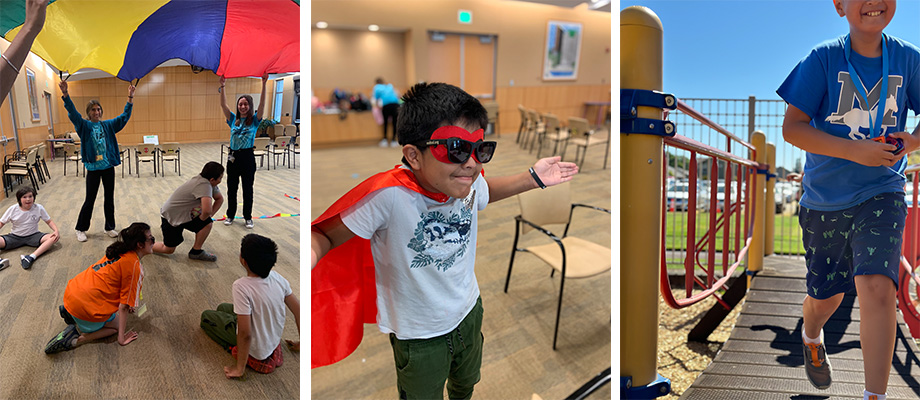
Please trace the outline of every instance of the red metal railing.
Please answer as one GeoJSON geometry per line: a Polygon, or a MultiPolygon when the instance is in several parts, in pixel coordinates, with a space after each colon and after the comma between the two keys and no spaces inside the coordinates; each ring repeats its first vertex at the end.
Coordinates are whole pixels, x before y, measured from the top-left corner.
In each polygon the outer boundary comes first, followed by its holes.
{"type": "Polygon", "coordinates": [[[920,310],[918,310],[918,298],[920,298],[920,279],[914,272],[920,261],[920,235],[920,208],[918,208],[918,187],[920,187],[920,165],[912,165],[907,168],[905,174],[912,175],[912,181],[907,184],[912,188],[912,195],[908,204],[908,213],[902,245],[901,270],[899,276],[899,284],[897,296],[899,307],[910,330],[913,337],[920,338],[920,310]],[[913,295],[910,286],[912,282],[914,282],[913,295]]]}
{"type": "MultiPolygon", "coordinates": [[[[673,308],[683,308],[696,303],[711,295],[726,308],[730,308],[715,292],[723,287],[744,259],[750,244],[750,237],[756,203],[745,191],[744,186],[756,191],[756,175],[758,170],[764,170],[763,166],[752,160],[756,155],[754,147],[678,100],[678,110],[725,136],[727,151],[718,149],[680,135],[664,139],[665,145],[690,152],[688,179],[686,243],[686,257],[683,261],[685,277],[685,298],[678,299],[672,291],[667,272],[667,247],[665,237],[667,230],[667,218],[662,218],[662,246],[660,291],[666,303],[673,308]],[[711,188],[718,188],[719,176],[717,159],[724,162],[724,189],[722,205],[718,202],[718,195],[711,191],[708,201],[708,230],[697,239],[697,179],[699,162],[697,155],[709,156],[709,179],[711,188]],[[742,158],[730,152],[733,141],[749,149],[751,159],[742,158]],[[717,235],[722,235],[721,262],[721,278],[716,275],[717,235]],[[705,273],[705,281],[695,274],[698,269],[705,273]],[[731,255],[735,255],[733,263],[729,264],[731,255]],[[746,238],[742,247],[741,237],[746,238]],[[732,189],[736,192],[733,198],[732,189]]],[[[667,190],[667,168],[662,179],[663,191],[667,190]]],[[[662,196],[662,210],[667,211],[667,196],[662,196]]]]}

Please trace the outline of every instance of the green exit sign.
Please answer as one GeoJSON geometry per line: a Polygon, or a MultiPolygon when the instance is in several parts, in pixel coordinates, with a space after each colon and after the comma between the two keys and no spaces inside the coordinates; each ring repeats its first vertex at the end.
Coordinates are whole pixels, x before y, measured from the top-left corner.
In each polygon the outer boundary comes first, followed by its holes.
{"type": "Polygon", "coordinates": [[[460,23],[467,24],[471,24],[472,20],[472,12],[468,10],[459,10],[458,15],[458,20],[460,23]]]}

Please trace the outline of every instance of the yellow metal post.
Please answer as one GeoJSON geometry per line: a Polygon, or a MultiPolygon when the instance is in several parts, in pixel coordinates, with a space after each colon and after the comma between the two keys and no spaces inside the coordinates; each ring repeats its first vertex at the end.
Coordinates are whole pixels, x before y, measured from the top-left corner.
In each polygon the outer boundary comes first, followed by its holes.
{"type": "MultiPolygon", "coordinates": [[[[621,134],[620,167],[621,187],[620,282],[620,370],[621,376],[632,376],[632,387],[647,385],[657,378],[658,284],[660,261],[662,209],[663,140],[660,136],[644,134],[621,134]]],[[[654,12],[646,7],[632,6],[621,11],[620,20],[621,40],[620,47],[621,73],[620,84],[622,89],[662,90],[663,44],[663,28],[660,20],[654,12]]],[[[661,108],[637,107],[637,117],[662,120],[663,115],[661,108]]]]}
{"type": "MultiPolygon", "coordinates": [[[[766,182],[765,227],[765,233],[764,238],[765,242],[764,255],[767,256],[774,254],[775,226],[776,211],[775,202],[775,177],[776,171],[775,160],[776,146],[772,143],[767,143],[766,148],[766,161],[769,165],[769,178],[766,182]]],[[[780,204],[784,205],[784,199],[781,198],[780,204]]]]}
{"type": "MultiPolygon", "coordinates": [[[[748,270],[754,272],[761,271],[763,266],[764,251],[765,217],[764,207],[770,207],[766,199],[765,182],[766,174],[758,173],[755,180],[755,184],[753,188],[747,188],[750,192],[751,200],[756,203],[753,215],[754,221],[754,225],[752,235],[752,241],[747,255],[748,259],[748,270]]],[[[755,131],[751,136],[751,143],[755,148],[756,156],[755,161],[762,165],[766,163],[767,158],[766,140],[765,134],[761,131],[755,131]]]]}

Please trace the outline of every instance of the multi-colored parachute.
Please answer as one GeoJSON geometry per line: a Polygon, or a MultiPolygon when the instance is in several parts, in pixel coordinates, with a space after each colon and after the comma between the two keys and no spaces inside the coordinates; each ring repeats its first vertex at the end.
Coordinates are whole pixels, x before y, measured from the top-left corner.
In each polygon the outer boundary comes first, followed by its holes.
{"type": "MultiPolygon", "coordinates": [[[[141,78],[166,60],[181,59],[191,64],[227,77],[260,76],[264,73],[299,72],[300,39],[299,22],[300,6],[297,0],[56,0],[48,5],[44,27],[32,46],[32,51],[60,71],[72,73],[84,68],[99,69],[126,81],[141,78]]],[[[25,20],[24,0],[0,0],[0,36],[12,42],[25,20]]]]}

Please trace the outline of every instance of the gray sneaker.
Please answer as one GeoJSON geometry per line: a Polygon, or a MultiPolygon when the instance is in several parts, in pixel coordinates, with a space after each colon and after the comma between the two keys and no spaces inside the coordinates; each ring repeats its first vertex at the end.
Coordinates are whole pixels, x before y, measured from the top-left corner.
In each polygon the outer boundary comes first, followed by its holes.
{"type": "Polygon", "coordinates": [[[831,375],[831,366],[826,354],[826,350],[823,343],[816,345],[803,342],[804,359],[806,375],[811,384],[817,388],[823,390],[829,388],[832,382],[831,375]]]}
{"type": "Polygon", "coordinates": [[[214,262],[217,260],[217,256],[213,254],[206,251],[202,250],[202,252],[196,255],[191,253],[191,251],[188,255],[189,259],[214,262]]]}
{"type": "Polygon", "coordinates": [[[2,270],[9,267],[11,264],[9,260],[10,259],[0,258],[0,270],[2,270]]]}

